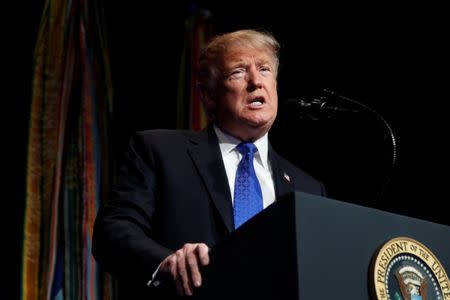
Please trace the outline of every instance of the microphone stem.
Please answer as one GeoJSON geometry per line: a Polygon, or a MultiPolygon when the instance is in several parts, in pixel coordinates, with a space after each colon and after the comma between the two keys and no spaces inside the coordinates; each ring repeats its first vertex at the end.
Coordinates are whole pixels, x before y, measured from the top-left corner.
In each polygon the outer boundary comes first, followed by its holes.
{"type": "MultiPolygon", "coordinates": [[[[391,173],[397,164],[397,143],[394,132],[389,124],[380,114],[370,107],[364,104],[350,98],[343,96],[331,91],[324,90],[325,93],[331,96],[335,96],[350,103],[357,105],[368,111],[376,116],[378,120],[382,123],[383,128],[387,131],[390,139],[391,149],[391,173]]],[[[380,196],[381,198],[387,190],[391,177],[392,173],[390,174],[386,174],[385,181],[381,189],[380,196]]]]}
{"type": "Polygon", "coordinates": [[[391,168],[395,167],[397,163],[397,143],[394,132],[388,122],[380,114],[370,107],[364,104],[347,97],[341,95],[335,94],[338,97],[353,104],[355,104],[361,107],[365,110],[367,110],[377,116],[378,120],[382,123],[383,127],[387,130],[390,140],[392,149],[391,168]]]}

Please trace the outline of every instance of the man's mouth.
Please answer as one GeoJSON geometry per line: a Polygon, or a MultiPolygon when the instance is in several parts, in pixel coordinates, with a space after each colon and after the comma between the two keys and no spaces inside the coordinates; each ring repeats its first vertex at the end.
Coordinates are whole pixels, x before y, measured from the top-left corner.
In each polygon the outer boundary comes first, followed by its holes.
{"type": "Polygon", "coordinates": [[[250,98],[249,105],[252,107],[257,107],[262,106],[265,102],[265,101],[264,97],[256,97],[251,99],[250,98]]]}

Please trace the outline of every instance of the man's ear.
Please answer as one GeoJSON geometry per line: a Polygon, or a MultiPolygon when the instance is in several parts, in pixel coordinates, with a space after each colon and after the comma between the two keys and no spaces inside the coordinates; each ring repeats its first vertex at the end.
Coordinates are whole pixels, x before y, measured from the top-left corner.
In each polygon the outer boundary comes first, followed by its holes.
{"type": "Polygon", "coordinates": [[[212,119],[215,113],[217,105],[215,100],[209,92],[204,89],[200,88],[199,87],[199,92],[200,100],[207,115],[210,120],[212,119]]]}

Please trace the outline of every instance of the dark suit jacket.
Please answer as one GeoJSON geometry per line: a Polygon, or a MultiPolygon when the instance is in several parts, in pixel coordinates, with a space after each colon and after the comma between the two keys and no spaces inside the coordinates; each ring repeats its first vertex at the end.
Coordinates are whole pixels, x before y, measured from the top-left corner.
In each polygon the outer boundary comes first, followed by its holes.
{"type": "MultiPolygon", "coordinates": [[[[127,284],[127,299],[137,298],[151,290],[146,285],[155,270],[162,260],[184,244],[202,242],[211,247],[234,230],[232,202],[226,174],[217,138],[212,127],[202,132],[195,132],[164,130],[154,130],[139,132],[131,139],[110,200],[100,209],[95,222],[93,241],[93,254],[101,266],[127,284]]],[[[269,146],[269,159],[272,167],[277,197],[298,190],[313,194],[324,195],[323,185],[281,157],[269,146]]]]}

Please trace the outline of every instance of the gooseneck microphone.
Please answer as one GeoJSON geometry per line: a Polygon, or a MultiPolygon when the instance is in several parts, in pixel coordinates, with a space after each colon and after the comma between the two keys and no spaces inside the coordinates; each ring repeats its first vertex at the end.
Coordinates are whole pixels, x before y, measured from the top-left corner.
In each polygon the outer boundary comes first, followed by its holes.
{"type": "Polygon", "coordinates": [[[375,116],[377,121],[381,123],[384,131],[384,136],[385,140],[390,142],[391,149],[390,158],[391,158],[390,167],[391,172],[386,174],[382,195],[389,182],[392,171],[397,164],[397,143],[395,135],[389,123],[375,110],[363,103],[329,90],[323,89],[320,97],[315,97],[311,99],[306,98],[290,99],[286,99],[284,103],[289,112],[294,114],[301,119],[320,120],[334,117],[359,116],[359,113],[364,113],[360,117],[365,117],[369,114],[375,116]]]}
{"type": "Polygon", "coordinates": [[[328,101],[327,97],[321,97],[310,100],[304,98],[292,99],[286,99],[284,103],[287,106],[289,106],[299,110],[300,112],[305,113],[309,115],[315,115],[319,116],[321,114],[352,113],[357,113],[361,111],[358,109],[347,107],[335,105],[335,104],[331,105],[328,101]]]}

